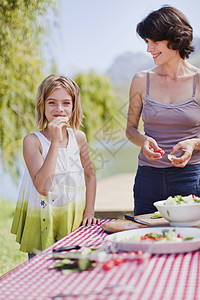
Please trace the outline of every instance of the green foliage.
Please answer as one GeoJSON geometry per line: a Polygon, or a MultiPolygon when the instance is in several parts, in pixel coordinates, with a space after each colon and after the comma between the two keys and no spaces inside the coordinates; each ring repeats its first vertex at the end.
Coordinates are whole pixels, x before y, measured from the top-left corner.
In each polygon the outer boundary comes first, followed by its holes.
{"type": "Polygon", "coordinates": [[[0,78],[0,146],[2,153],[2,160],[7,170],[11,170],[13,175],[16,175],[16,170],[13,162],[18,155],[18,149],[25,134],[35,129],[35,99],[37,86],[41,82],[43,69],[43,63],[40,46],[42,43],[42,37],[47,28],[47,23],[45,17],[48,10],[54,4],[55,0],[3,0],[0,4],[0,70],[1,68],[0,78]]]}
{"type": "MultiPolygon", "coordinates": [[[[35,101],[37,88],[41,81],[44,77],[43,72],[44,68],[42,54],[42,48],[48,28],[47,12],[56,4],[56,0],[4,0],[0,2],[0,91],[0,148],[1,160],[6,171],[12,172],[14,179],[17,179],[18,171],[17,166],[19,154],[21,152],[23,137],[28,133],[36,130],[35,125],[35,101]]],[[[83,128],[87,136],[88,140],[93,140],[95,132],[104,125],[105,122],[110,119],[116,114],[116,105],[108,76],[100,76],[92,72],[88,74],[79,73],[74,79],[80,87],[84,115],[83,128]]],[[[52,70],[56,74],[56,66],[52,61],[52,70]]]]}
{"type": "Polygon", "coordinates": [[[84,117],[82,124],[83,124],[83,130],[87,137],[88,141],[92,141],[94,138],[94,134],[105,124],[107,120],[111,119],[116,113],[117,111],[116,107],[116,103],[114,99],[113,92],[108,76],[101,76],[93,72],[87,74],[79,73],[74,79],[79,86],[81,91],[81,101],[84,117]]]}

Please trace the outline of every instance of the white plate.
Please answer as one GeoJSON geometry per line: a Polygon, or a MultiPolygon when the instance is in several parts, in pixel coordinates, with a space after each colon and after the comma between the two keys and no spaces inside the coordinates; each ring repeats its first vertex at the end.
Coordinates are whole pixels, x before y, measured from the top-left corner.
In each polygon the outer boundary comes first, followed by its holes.
{"type": "Polygon", "coordinates": [[[183,238],[189,237],[193,237],[194,239],[186,241],[180,242],[168,242],[146,241],[117,241],[113,238],[117,236],[117,237],[122,239],[137,235],[138,236],[142,236],[148,233],[154,232],[162,235],[162,230],[169,230],[170,232],[175,228],[171,227],[152,227],[150,228],[146,228],[130,230],[125,231],[112,234],[106,237],[107,240],[112,242],[116,246],[117,250],[126,251],[132,251],[141,250],[145,252],[162,254],[173,253],[180,253],[192,251],[200,249],[200,228],[195,228],[187,227],[181,228],[175,226],[176,234],[180,233],[183,238]]]}

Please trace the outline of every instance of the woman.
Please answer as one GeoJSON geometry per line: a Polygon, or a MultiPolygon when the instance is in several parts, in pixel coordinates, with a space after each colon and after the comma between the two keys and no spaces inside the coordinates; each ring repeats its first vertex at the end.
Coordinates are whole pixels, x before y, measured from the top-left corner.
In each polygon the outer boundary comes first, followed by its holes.
{"type": "Polygon", "coordinates": [[[137,32],[141,38],[143,38],[147,44],[147,52],[151,54],[154,60],[156,66],[149,70],[141,72],[135,75],[132,81],[130,89],[130,99],[126,133],[129,140],[133,143],[141,148],[139,156],[138,167],[134,187],[134,214],[152,213],[156,210],[153,204],[156,201],[165,199],[169,196],[195,194],[200,196],[200,140],[198,136],[200,133],[200,81],[199,70],[194,66],[188,63],[187,59],[194,50],[192,45],[193,31],[191,26],[186,18],[180,11],[173,7],[167,6],[163,7],[151,13],[142,21],[137,26],[137,32]],[[141,114],[144,124],[144,135],[137,130],[141,114]],[[174,155],[172,162],[168,158],[169,154],[174,155]]]}

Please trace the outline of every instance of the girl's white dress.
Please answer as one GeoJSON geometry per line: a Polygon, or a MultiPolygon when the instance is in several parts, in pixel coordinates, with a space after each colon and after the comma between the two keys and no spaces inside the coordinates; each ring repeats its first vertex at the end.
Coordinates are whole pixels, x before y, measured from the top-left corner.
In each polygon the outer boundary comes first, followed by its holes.
{"type": "MultiPolygon", "coordinates": [[[[14,217],[11,232],[16,234],[16,240],[20,245],[20,251],[32,253],[34,249],[43,250],[48,247],[80,226],[85,208],[85,189],[84,170],[81,163],[79,149],[73,129],[67,129],[69,138],[68,144],[66,148],[60,148],[56,166],[56,169],[51,188],[47,196],[41,196],[34,186],[27,167],[26,166],[20,189],[14,217]]],[[[45,159],[50,146],[49,140],[39,131],[33,133],[39,138],[42,148],[43,159],[45,159]]]]}

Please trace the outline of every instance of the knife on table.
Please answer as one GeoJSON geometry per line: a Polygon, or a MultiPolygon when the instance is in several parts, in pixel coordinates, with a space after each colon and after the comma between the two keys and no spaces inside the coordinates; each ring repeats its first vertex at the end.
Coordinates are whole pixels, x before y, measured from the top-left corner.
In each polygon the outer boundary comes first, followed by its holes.
{"type": "Polygon", "coordinates": [[[87,245],[74,245],[57,248],[55,248],[51,251],[55,253],[56,251],[56,253],[66,251],[74,250],[78,250],[84,247],[96,247],[94,246],[98,247],[99,246],[99,242],[102,242],[100,241],[96,241],[98,242],[87,245]]]}
{"type": "Polygon", "coordinates": [[[142,225],[151,226],[151,224],[145,221],[139,219],[135,216],[129,215],[130,214],[126,214],[124,215],[125,219],[127,219],[134,222],[142,224],[142,225]]]}
{"type": "Polygon", "coordinates": [[[52,252],[60,252],[72,250],[78,250],[82,248],[81,246],[77,245],[71,245],[73,246],[69,246],[58,248],[53,249],[52,252]]]}

